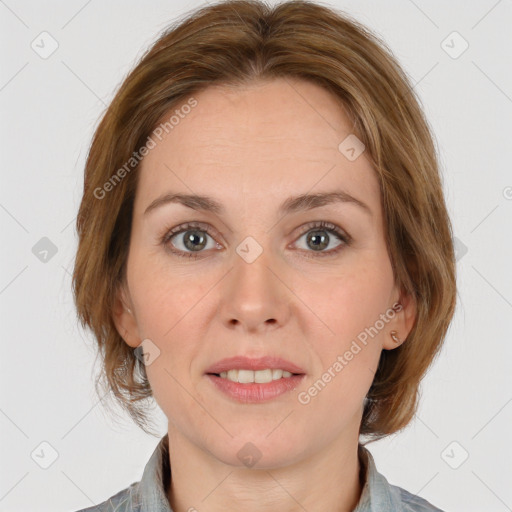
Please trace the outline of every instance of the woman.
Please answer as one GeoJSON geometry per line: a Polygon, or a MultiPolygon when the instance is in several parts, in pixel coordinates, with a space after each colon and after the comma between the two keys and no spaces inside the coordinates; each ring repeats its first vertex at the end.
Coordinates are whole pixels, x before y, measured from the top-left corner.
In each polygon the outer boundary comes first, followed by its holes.
{"type": "Polygon", "coordinates": [[[455,307],[455,266],[451,232],[431,132],[405,74],[381,41],[349,17],[311,2],[292,1],[270,8],[259,1],[228,1],[198,10],[164,33],[125,80],[98,127],[87,160],[84,191],[77,222],[79,244],[74,272],[74,292],[80,320],[95,333],[103,363],[103,388],[110,391],[141,428],[150,433],[146,402],[153,396],[169,420],[167,431],[147,464],[142,479],[90,510],[111,511],[329,510],[366,512],[439,510],[425,500],[387,482],[379,472],[365,444],[403,429],[415,415],[419,383],[441,346],[455,307]]]}

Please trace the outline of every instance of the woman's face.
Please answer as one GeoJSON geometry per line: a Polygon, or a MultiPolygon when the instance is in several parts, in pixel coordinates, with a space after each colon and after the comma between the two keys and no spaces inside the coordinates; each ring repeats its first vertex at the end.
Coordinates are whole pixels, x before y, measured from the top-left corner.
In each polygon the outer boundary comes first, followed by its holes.
{"type": "MultiPolygon", "coordinates": [[[[363,402],[374,376],[382,349],[396,348],[389,331],[396,330],[401,340],[407,336],[413,322],[413,307],[395,286],[387,250],[377,177],[353,135],[350,122],[335,99],[324,89],[307,82],[279,79],[242,88],[211,87],[194,96],[197,106],[180,110],[179,120],[149,152],[142,161],[135,203],[127,270],[127,285],[120,297],[131,311],[118,307],[115,319],[120,334],[134,349],[143,341],[148,354],[146,371],[156,400],[166,415],[173,433],[225,463],[240,466],[247,450],[260,459],[257,467],[275,467],[297,462],[343,440],[357,441],[363,402]],[[279,357],[295,365],[296,377],[283,377],[272,384],[237,384],[209,373],[218,361],[237,356],[252,358],[279,357]],[[153,201],[176,194],[206,196],[219,207],[208,209],[208,201],[153,201]],[[292,201],[299,196],[336,193],[334,200],[292,201]],[[398,313],[391,309],[400,299],[405,308],[398,313]]],[[[228,363],[234,368],[250,369],[250,363],[228,363]]],[[[277,369],[286,363],[266,362],[264,367],[277,369]]],[[[270,372],[262,372],[256,378],[266,380],[270,372]]],[[[253,374],[239,372],[241,380],[253,374]]]]}

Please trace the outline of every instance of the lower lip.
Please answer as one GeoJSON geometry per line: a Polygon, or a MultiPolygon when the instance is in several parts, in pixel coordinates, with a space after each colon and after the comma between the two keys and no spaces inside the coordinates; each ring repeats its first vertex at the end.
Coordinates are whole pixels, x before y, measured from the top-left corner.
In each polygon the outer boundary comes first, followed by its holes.
{"type": "Polygon", "coordinates": [[[258,403],[270,400],[291,391],[296,388],[305,376],[304,374],[297,375],[272,381],[268,383],[251,383],[245,384],[233,382],[227,379],[211,374],[206,375],[215,386],[221,391],[230,397],[241,403],[258,403]]]}

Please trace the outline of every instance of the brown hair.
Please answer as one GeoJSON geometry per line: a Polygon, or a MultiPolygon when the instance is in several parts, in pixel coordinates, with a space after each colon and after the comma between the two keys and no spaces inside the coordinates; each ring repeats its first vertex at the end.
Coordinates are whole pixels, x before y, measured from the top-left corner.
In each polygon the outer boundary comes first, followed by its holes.
{"type": "Polygon", "coordinates": [[[177,105],[211,84],[238,85],[261,79],[292,77],[311,81],[325,88],[338,98],[353,122],[353,131],[366,146],[366,155],[372,163],[379,181],[385,219],[388,250],[397,285],[413,296],[417,306],[417,318],[406,342],[392,350],[384,350],[365,404],[360,433],[376,439],[395,432],[408,424],[416,411],[420,381],[440,348],[453,315],[455,304],[455,261],[450,220],[446,209],[432,134],[407,77],[383,42],[349,16],[310,1],[289,1],[273,7],[254,0],[232,0],[201,8],[168,28],[145,54],[123,82],[96,130],[86,163],[83,195],[77,219],[78,245],[73,277],[74,298],[82,326],[88,326],[95,335],[103,365],[95,386],[112,393],[117,401],[144,431],[149,432],[145,399],[153,396],[143,365],[117,331],[112,316],[117,292],[124,279],[129,244],[133,203],[137,184],[137,165],[128,173],[125,164],[146,140],[162,117],[177,105]],[[102,199],[107,182],[111,183],[107,199],[102,199]],[[114,174],[124,166],[125,172],[114,174]]]}

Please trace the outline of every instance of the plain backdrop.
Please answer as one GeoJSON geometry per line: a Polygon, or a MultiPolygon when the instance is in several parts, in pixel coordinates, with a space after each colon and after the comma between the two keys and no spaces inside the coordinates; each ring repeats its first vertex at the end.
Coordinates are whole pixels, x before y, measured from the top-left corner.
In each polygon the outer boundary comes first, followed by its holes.
{"type": "MultiPolygon", "coordinates": [[[[95,351],[91,335],[78,329],[71,293],[71,274],[76,246],[75,217],[81,195],[85,157],[100,115],[135,62],[170,22],[206,1],[75,1],[47,2],[4,0],[0,1],[1,67],[0,75],[1,157],[0,225],[2,230],[0,287],[1,327],[0,462],[0,512],[70,511],[101,502],[138,479],[158,440],[145,434],[128,420],[114,424],[103,410],[93,387],[95,351]]],[[[511,166],[512,74],[511,1],[356,1],[332,0],[324,3],[345,11],[368,26],[387,42],[415,85],[439,145],[446,198],[454,226],[458,258],[458,307],[442,352],[424,380],[418,416],[405,431],[369,446],[379,469],[390,482],[422,496],[440,508],[455,512],[500,512],[512,509],[512,444],[510,440],[512,417],[512,271],[512,177],[511,166]]],[[[154,413],[162,435],[166,432],[166,419],[158,408],[154,413]]]]}

